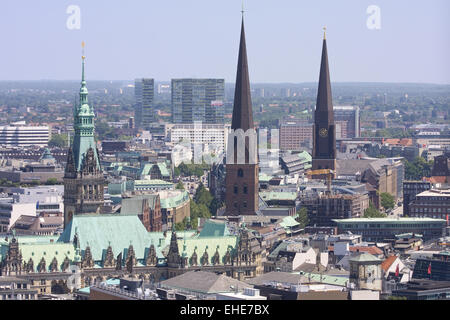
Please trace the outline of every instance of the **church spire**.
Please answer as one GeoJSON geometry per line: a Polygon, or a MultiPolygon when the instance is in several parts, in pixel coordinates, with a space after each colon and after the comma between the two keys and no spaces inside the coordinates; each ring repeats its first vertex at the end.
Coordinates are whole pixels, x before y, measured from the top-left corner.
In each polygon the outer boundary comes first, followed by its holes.
{"type": "MultiPolygon", "coordinates": [[[[314,115],[313,138],[313,143],[312,170],[330,169],[334,172],[336,168],[336,130],[334,122],[334,113],[332,101],[332,97],[328,58],[326,36],[326,28],[324,28],[324,34],[322,54],[319,81],[316,107],[314,115]]],[[[313,176],[314,179],[321,179],[327,176],[324,175],[313,176]]]]}
{"type": "Polygon", "coordinates": [[[330,78],[329,69],[327,48],[326,35],[326,26],[324,29],[324,35],[322,52],[321,65],[320,71],[318,92],[316,108],[316,116],[327,117],[328,122],[331,123],[333,122],[333,113],[332,96],[330,78]]]}
{"type": "Polygon", "coordinates": [[[236,80],[234,103],[231,128],[235,130],[238,129],[242,129],[246,131],[250,128],[254,127],[253,123],[252,106],[249,77],[247,55],[244,24],[244,19],[242,16],[241,33],[236,80]]]}
{"type": "Polygon", "coordinates": [[[86,57],[84,51],[85,46],[85,42],[83,40],[82,45],[82,76],[80,92],[80,106],[81,106],[88,103],[88,91],[86,86],[85,75],[85,61],[86,57]]]}

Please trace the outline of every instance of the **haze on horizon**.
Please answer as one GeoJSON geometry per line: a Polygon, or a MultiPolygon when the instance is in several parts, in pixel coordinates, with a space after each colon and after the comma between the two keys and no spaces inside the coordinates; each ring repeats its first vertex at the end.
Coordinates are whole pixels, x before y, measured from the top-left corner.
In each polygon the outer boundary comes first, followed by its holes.
{"type": "MultiPolygon", "coordinates": [[[[42,79],[75,80],[80,78],[81,58],[81,42],[86,41],[86,75],[88,80],[121,80],[143,77],[153,78],[157,81],[168,81],[172,78],[224,78],[229,83],[235,81],[241,14],[241,1],[176,0],[123,2],[76,0],[50,1],[15,0],[4,3],[0,12],[2,47],[0,54],[0,80],[38,80],[42,79]],[[81,11],[81,29],[69,30],[66,24],[71,15],[66,12],[69,5],[78,5],[81,11]]],[[[245,0],[245,25],[251,83],[295,83],[316,82],[318,78],[323,33],[322,28],[326,24],[331,77],[332,82],[423,83],[450,84],[450,38],[448,34],[450,23],[446,16],[450,8],[450,2],[443,0],[422,1],[418,0],[341,0],[300,1],[296,0],[245,0]],[[380,7],[381,30],[370,30],[366,25],[370,15],[366,11],[371,4],[380,7]]]]}

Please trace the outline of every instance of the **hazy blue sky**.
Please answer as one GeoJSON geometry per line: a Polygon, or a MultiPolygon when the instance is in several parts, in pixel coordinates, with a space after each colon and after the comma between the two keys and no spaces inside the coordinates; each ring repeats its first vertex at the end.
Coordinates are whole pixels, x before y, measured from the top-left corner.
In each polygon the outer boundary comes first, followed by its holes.
{"type": "MultiPolygon", "coordinates": [[[[86,40],[87,80],[129,80],[139,77],[152,77],[159,81],[180,77],[211,77],[224,78],[229,82],[235,81],[240,25],[241,0],[130,0],[126,1],[108,0],[3,0],[0,9],[0,38],[2,42],[0,53],[0,80],[80,79],[80,42],[86,40]],[[70,30],[65,26],[69,16],[66,12],[69,5],[78,5],[81,10],[81,30],[70,30]]],[[[450,23],[448,19],[450,0],[245,0],[245,20],[251,82],[302,82],[317,81],[318,77],[322,39],[322,26],[326,25],[332,81],[407,82],[450,83],[450,23]],[[365,24],[369,16],[366,12],[369,5],[377,5],[381,10],[381,30],[369,30],[365,24]]]]}

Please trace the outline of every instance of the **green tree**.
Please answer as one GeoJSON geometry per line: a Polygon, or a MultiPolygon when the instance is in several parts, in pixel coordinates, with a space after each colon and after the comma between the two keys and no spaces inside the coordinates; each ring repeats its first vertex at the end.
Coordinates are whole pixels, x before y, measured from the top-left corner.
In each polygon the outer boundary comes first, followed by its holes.
{"type": "Polygon", "coordinates": [[[46,182],[45,184],[48,185],[54,185],[58,184],[58,182],[57,178],[49,178],[46,182]]]}
{"type": "Polygon", "coordinates": [[[179,181],[176,186],[176,189],[181,190],[185,190],[184,185],[182,181],[179,181]]]}
{"type": "Polygon", "coordinates": [[[217,210],[223,207],[224,205],[224,203],[216,198],[213,198],[213,199],[209,207],[210,209],[211,215],[216,216],[217,214],[217,210]]]}
{"type": "Polygon", "coordinates": [[[384,218],[387,216],[375,208],[375,207],[371,201],[369,204],[369,208],[367,208],[364,212],[364,218],[384,218]]]}
{"type": "Polygon", "coordinates": [[[391,195],[391,194],[384,192],[386,193],[381,193],[380,196],[381,205],[385,210],[389,209],[393,209],[395,205],[395,201],[394,196],[391,195]]]}
{"type": "Polygon", "coordinates": [[[431,175],[431,171],[433,164],[432,160],[428,162],[422,157],[417,157],[411,162],[407,160],[404,161],[405,169],[405,179],[410,180],[422,180],[423,177],[430,177],[431,175]]]}
{"type": "Polygon", "coordinates": [[[198,187],[194,196],[194,201],[198,204],[204,204],[208,207],[210,207],[213,197],[210,192],[206,189],[202,183],[200,183],[198,187]]]}
{"type": "Polygon", "coordinates": [[[297,212],[297,220],[300,224],[300,228],[305,228],[309,223],[309,221],[307,209],[306,207],[301,207],[297,212]]]}
{"type": "Polygon", "coordinates": [[[51,147],[55,147],[62,148],[66,147],[68,143],[67,142],[68,138],[67,135],[61,134],[53,134],[48,144],[50,148],[51,147]]]}
{"type": "Polygon", "coordinates": [[[198,218],[209,218],[212,216],[211,215],[208,208],[205,204],[198,204],[191,200],[190,203],[190,210],[191,224],[193,229],[197,229],[198,225],[198,218]]]}

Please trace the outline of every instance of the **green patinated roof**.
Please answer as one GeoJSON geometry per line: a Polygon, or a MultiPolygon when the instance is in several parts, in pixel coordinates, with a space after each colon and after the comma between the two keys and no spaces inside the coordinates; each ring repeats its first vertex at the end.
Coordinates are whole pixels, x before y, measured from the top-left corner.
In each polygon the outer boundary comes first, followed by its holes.
{"type": "Polygon", "coordinates": [[[220,258],[221,263],[223,263],[223,259],[228,249],[233,252],[237,245],[238,239],[236,236],[226,236],[222,237],[204,237],[180,239],[177,241],[180,255],[184,255],[190,258],[196,249],[198,260],[199,265],[202,257],[205,251],[205,249],[208,254],[210,264],[213,257],[217,249],[218,250],[220,258]]]}
{"type": "Polygon", "coordinates": [[[134,184],[135,188],[137,186],[141,187],[142,186],[172,186],[175,184],[162,180],[155,179],[153,180],[134,180],[134,184]]]}
{"type": "Polygon", "coordinates": [[[76,171],[80,171],[82,168],[82,164],[88,150],[92,147],[98,168],[101,168],[94,135],[95,130],[94,119],[95,115],[92,107],[89,106],[88,101],[88,92],[84,75],[84,60],[83,58],[82,69],[82,79],[80,91],[80,103],[74,107],[74,127],[75,133],[72,145],[73,158],[76,171]]]}
{"type": "Polygon", "coordinates": [[[311,162],[312,160],[312,156],[307,152],[306,151],[302,151],[302,152],[298,154],[298,156],[300,159],[305,161],[306,162],[311,162]]]}
{"type": "MultiPolygon", "coordinates": [[[[33,243],[39,243],[48,244],[52,242],[56,242],[57,241],[59,237],[58,235],[54,236],[50,236],[44,235],[42,236],[16,236],[16,240],[17,240],[19,244],[24,243],[32,244],[33,243]]],[[[9,241],[12,240],[10,236],[7,242],[3,236],[1,239],[0,237],[0,245],[3,244],[9,245],[9,241]]]]}
{"type": "Polygon", "coordinates": [[[260,173],[259,176],[259,181],[262,182],[269,182],[273,177],[269,175],[262,173],[260,173]]]}
{"type": "Polygon", "coordinates": [[[274,259],[277,258],[278,255],[280,251],[286,250],[289,244],[290,243],[284,242],[282,242],[267,256],[274,259]]]}
{"type": "Polygon", "coordinates": [[[45,148],[44,152],[41,157],[40,159],[43,160],[53,160],[55,159],[52,155],[49,149],[47,148],[45,148]]]}
{"type": "Polygon", "coordinates": [[[150,172],[154,165],[158,166],[159,169],[163,177],[170,177],[170,173],[165,162],[160,162],[156,164],[145,164],[140,170],[139,175],[141,176],[146,175],[150,175],[150,172]]]}
{"type": "Polygon", "coordinates": [[[75,249],[72,243],[63,243],[59,242],[51,243],[41,243],[37,242],[35,243],[19,243],[19,247],[22,254],[23,261],[27,263],[31,258],[36,272],[39,263],[43,257],[45,259],[46,265],[47,270],[50,270],[50,266],[52,261],[55,256],[56,258],[60,269],[63,262],[67,256],[70,261],[74,260],[75,253],[75,249]]]}
{"type": "Polygon", "coordinates": [[[180,190],[175,196],[170,196],[166,198],[160,200],[161,204],[161,208],[167,209],[177,207],[186,202],[190,200],[188,191],[183,190],[185,191],[180,190]]]}
{"type": "MultiPolygon", "coordinates": [[[[316,282],[331,285],[342,286],[346,286],[348,281],[349,281],[349,277],[340,277],[336,276],[324,275],[317,274],[305,272],[300,272],[300,274],[304,276],[306,278],[311,279],[311,282],[316,282]]],[[[295,272],[294,272],[293,274],[299,274],[295,272]]]]}
{"type": "Polygon", "coordinates": [[[217,222],[209,220],[207,220],[204,225],[202,230],[198,236],[198,238],[211,237],[218,237],[229,236],[230,234],[225,222],[217,222]]]}
{"type": "Polygon", "coordinates": [[[288,200],[295,201],[297,197],[297,193],[295,192],[260,192],[259,194],[262,199],[267,202],[267,201],[282,200],[288,200]]]}
{"type": "Polygon", "coordinates": [[[164,258],[158,246],[158,238],[147,232],[147,231],[137,215],[115,215],[82,215],[74,216],[60,237],[58,241],[63,242],[72,242],[75,234],[75,230],[77,231],[81,249],[83,254],[87,246],[90,246],[94,261],[98,262],[102,260],[104,254],[110,243],[115,257],[121,252],[124,259],[130,245],[132,243],[137,259],[142,260],[146,258],[148,250],[152,243],[154,244],[158,258],[164,258]]]}
{"type": "Polygon", "coordinates": [[[295,227],[299,225],[300,225],[293,217],[289,216],[283,218],[282,222],[279,223],[281,227],[286,228],[290,228],[295,227]]]}

